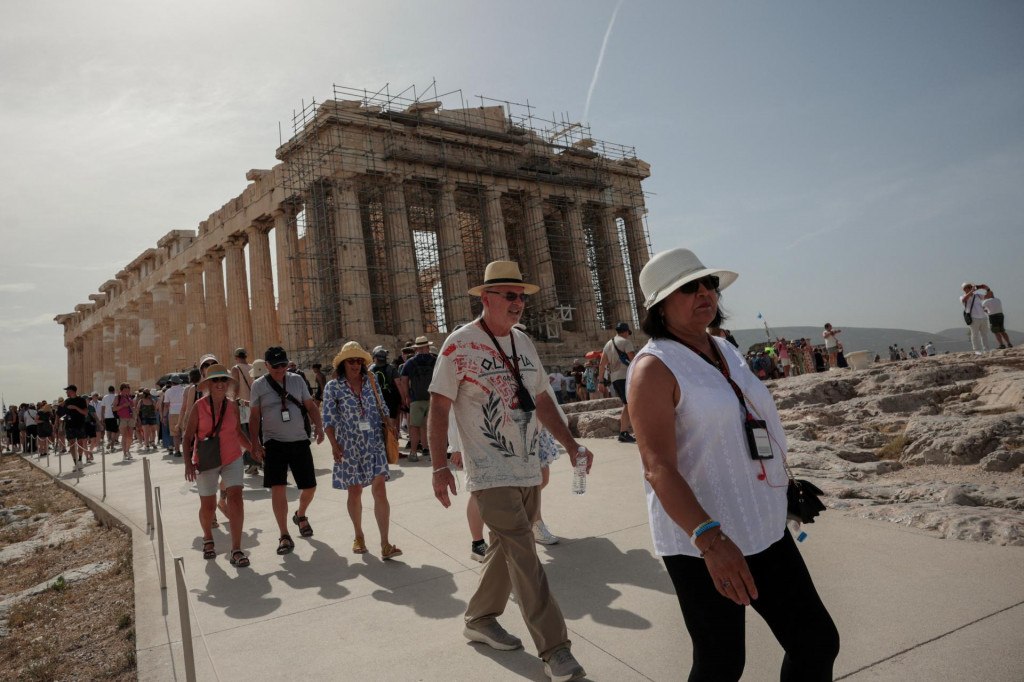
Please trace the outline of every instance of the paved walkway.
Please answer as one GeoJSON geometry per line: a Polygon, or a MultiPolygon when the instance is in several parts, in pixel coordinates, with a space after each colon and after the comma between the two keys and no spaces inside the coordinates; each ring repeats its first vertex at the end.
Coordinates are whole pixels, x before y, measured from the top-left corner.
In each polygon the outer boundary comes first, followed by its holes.
{"type": "MultiPolygon", "coordinates": [[[[398,561],[382,562],[369,492],[364,495],[364,527],[371,554],[351,554],[352,533],[343,492],[330,488],[330,454],[326,444],[314,448],[320,488],[308,514],[316,536],[297,540],[296,552],[281,558],[274,553],[278,532],[261,479],[246,476],[244,540],[253,567],[239,570],[228,564],[229,539],[224,518],[215,533],[217,560],[201,559],[196,490],[184,480],[182,460],[150,454],[153,485],[161,488],[169,589],[159,588],[155,533],[147,533],[141,452],[133,462],[122,462],[119,454],[107,457],[107,506],[133,530],[139,680],[185,680],[172,555],[184,556],[199,680],[273,679],[296,673],[306,678],[386,680],[546,680],[517,608],[511,604],[501,623],[527,643],[526,651],[498,652],[462,639],[462,615],[476,583],[479,565],[470,560],[463,493],[447,511],[431,496],[429,462],[395,466],[388,492],[392,507],[392,540],[406,552],[398,561]]],[[[835,679],[925,681],[980,679],[1010,682],[1024,680],[1024,653],[1020,645],[1024,622],[1024,549],[938,539],[893,524],[854,519],[829,511],[808,529],[810,537],[801,547],[820,593],[838,625],[842,641],[835,679]]],[[[543,507],[549,528],[564,541],[540,550],[553,589],[566,617],[575,652],[593,680],[680,680],[690,666],[690,645],[670,582],[661,562],[652,553],[636,447],[605,440],[591,440],[597,458],[586,496],[570,495],[571,470],[564,456],[555,463],[543,507]]],[[[745,681],[777,680],[782,653],[763,622],[753,613],[748,620],[748,646],[745,681]]],[[[63,478],[97,500],[103,492],[98,460],[76,484],[66,457],[63,478]]]]}

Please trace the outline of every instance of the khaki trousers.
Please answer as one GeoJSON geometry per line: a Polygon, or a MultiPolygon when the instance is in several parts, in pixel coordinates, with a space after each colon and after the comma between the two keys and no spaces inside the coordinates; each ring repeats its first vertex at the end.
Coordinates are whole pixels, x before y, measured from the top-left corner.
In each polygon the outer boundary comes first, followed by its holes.
{"type": "Polygon", "coordinates": [[[529,487],[497,487],[472,492],[484,522],[490,530],[490,541],[477,589],[470,601],[465,616],[466,623],[483,625],[495,620],[503,613],[510,594],[514,587],[520,610],[541,658],[546,661],[557,648],[570,645],[563,615],[550,592],[546,576],[537,554],[531,522],[539,507],[539,486],[529,487]]]}

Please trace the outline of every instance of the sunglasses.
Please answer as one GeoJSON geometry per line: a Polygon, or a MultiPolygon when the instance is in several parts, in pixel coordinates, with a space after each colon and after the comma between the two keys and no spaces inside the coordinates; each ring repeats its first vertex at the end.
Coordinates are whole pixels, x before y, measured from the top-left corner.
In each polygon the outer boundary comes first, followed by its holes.
{"type": "Polygon", "coordinates": [[[514,302],[521,299],[524,304],[528,303],[530,299],[530,295],[524,293],[512,292],[502,292],[487,290],[484,291],[486,293],[502,297],[509,302],[514,302]]]}
{"type": "Polygon", "coordinates": [[[205,369],[217,363],[216,362],[210,361],[209,361],[204,363],[200,366],[200,369],[205,369]]]}
{"type": "Polygon", "coordinates": [[[718,289],[719,283],[719,278],[714,275],[708,275],[702,278],[685,283],[679,289],[680,292],[686,294],[693,294],[697,292],[699,285],[703,285],[705,289],[709,291],[718,289]]]}
{"type": "Polygon", "coordinates": [[[213,383],[227,383],[230,379],[226,377],[214,377],[209,380],[213,383]]]}
{"type": "Polygon", "coordinates": [[[346,358],[343,363],[352,364],[363,364],[363,360],[358,358],[346,358]]]}
{"type": "Polygon", "coordinates": [[[287,360],[286,362],[274,363],[270,364],[271,369],[278,369],[287,367],[288,363],[287,360]]]}

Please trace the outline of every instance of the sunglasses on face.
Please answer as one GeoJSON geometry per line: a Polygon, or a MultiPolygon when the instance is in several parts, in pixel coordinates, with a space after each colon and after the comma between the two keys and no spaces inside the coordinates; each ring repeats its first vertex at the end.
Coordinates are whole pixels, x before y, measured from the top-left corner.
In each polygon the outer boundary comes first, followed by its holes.
{"type": "Polygon", "coordinates": [[[205,362],[207,363],[203,363],[200,367],[200,369],[205,369],[217,363],[213,362],[205,362]]]}
{"type": "Polygon", "coordinates": [[[719,278],[714,275],[709,275],[686,283],[679,288],[679,292],[686,294],[693,294],[697,292],[699,285],[703,285],[705,289],[709,291],[718,289],[719,283],[719,278]]]}
{"type": "Polygon", "coordinates": [[[360,359],[356,358],[348,358],[343,361],[347,364],[361,364],[364,362],[360,359]]]}
{"type": "Polygon", "coordinates": [[[514,302],[521,299],[525,305],[530,299],[530,295],[524,293],[514,292],[502,292],[487,290],[484,291],[486,293],[502,297],[509,302],[514,302]]]}
{"type": "Polygon", "coordinates": [[[269,365],[273,369],[278,369],[287,367],[288,363],[286,362],[283,362],[279,363],[274,363],[269,365]]]}
{"type": "Polygon", "coordinates": [[[230,380],[226,377],[216,377],[209,380],[213,383],[226,383],[230,380]]]}

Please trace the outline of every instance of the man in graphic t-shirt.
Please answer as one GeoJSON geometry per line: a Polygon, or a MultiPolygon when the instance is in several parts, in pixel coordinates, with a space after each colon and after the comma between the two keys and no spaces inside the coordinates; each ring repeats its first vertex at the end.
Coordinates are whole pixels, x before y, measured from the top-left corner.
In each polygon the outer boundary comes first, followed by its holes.
{"type": "Polygon", "coordinates": [[[512,327],[520,320],[529,296],[540,288],[524,282],[517,263],[497,260],[486,267],[484,284],[469,290],[469,295],[482,297],[483,317],[453,332],[443,344],[429,389],[431,400],[428,427],[433,470],[432,487],[444,507],[450,506],[449,492],[455,493],[454,479],[445,459],[450,412],[454,411],[467,479],[466,488],[473,496],[481,516],[492,533],[477,588],[466,610],[464,637],[499,650],[513,650],[523,645],[497,622],[513,588],[547,674],[554,680],[576,680],[586,674],[572,655],[564,618],[551,592],[536,550],[532,525],[540,505],[541,466],[537,455],[538,421],[575,457],[584,457],[589,471],[594,456],[576,442],[546,390],[549,380],[530,337],[512,327]]]}

